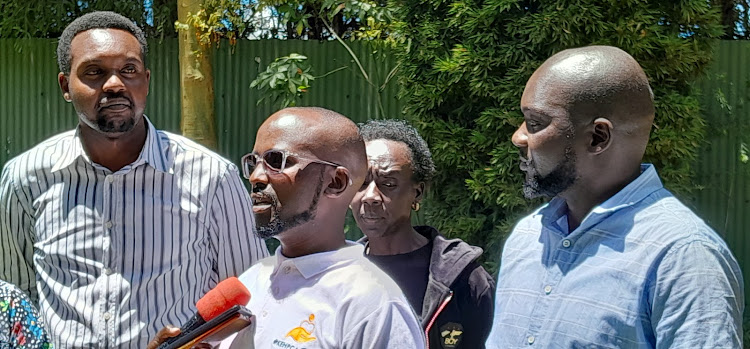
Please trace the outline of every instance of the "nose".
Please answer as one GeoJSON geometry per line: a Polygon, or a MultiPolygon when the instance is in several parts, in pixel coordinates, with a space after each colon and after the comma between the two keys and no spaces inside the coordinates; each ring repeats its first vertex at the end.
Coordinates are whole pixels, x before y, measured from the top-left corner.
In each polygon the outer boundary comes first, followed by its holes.
{"type": "Polygon", "coordinates": [[[517,147],[522,149],[528,147],[528,135],[525,122],[523,122],[517,130],[513,134],[511,139],[513,144],[517,147]]]}
{"type": "Polygon", "coordinates": [[[106,92],[116,93],[125,90],[124,84],[122,80],[118,74],[112,74],[105,82],[103,89],[106,92]]]}
{"type": "Polygon", "coordinates": [[[251,184],[253,192],[258,192],[264,190],[268,184],[268,177],[266,173],[264,168],[261,167],[264,166],[263,161],[259,161],[249,176],[249,180],[251,184]]]}
{"type": "Polygon", "coordinates": [[[378,189],[375,181],[370,181],[372,182],[368,183],[364,193],[362,197],[362,202],[369,205],[378,206],[382,204],[383,200],[381,193],[378,189]]]}

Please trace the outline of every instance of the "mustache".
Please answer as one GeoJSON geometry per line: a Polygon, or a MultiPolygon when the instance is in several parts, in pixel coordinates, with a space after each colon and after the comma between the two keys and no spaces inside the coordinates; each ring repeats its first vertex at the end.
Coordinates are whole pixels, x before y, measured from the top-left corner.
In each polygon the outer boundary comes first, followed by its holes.
{"type": "Polygon", "coordinates": [[[252,194],[253,201],[256,202],[260,201],[261,202],[267,202],[275,209],[277,209],[279,205],[279,200],[275,193],[262,191],[254,191],[252,194]]]}
{"type": "Polygon", "coordinates": [[[115,105],[126,105],[131,106],[133,105],[132,101],[129,97],[122,93],[104,93],[101,97],[97,103],[97,109],[100,110],[107,107],[115,105]]]}

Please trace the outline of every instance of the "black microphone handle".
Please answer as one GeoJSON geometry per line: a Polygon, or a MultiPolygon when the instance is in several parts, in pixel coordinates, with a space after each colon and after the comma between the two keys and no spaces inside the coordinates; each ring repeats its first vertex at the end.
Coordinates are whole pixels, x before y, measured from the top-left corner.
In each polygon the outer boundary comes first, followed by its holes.
{"type": "Polygon", "coordinates": [[[170,345],[191,331],[197,328],[206,323],[206,321],[201,317],[199,313],[196,312],[193,317],[180,328],[181,332],[179,335],[170,338],[161,344],[157,349],[163,349],[170,345]]]}

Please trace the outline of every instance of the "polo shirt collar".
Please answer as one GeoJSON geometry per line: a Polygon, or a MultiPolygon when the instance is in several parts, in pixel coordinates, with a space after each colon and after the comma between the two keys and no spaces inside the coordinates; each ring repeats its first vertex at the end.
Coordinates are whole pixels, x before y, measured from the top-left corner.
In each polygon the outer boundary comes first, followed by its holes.
{"type": "Polygon", "coordinates": [[[357,260],[364,258],[364,246],[351,241],[346,241],[346,246],[334,251],[323,252],[299,257],[291,258],[284,256],[281,252],[281,246],[278,247],[275,253],[276,257],[276,261],[272,275],[276,274],[282,264],[292,263],[304,278],[308,279],[324,272],[347,265],[357,260]]]}
{"type": "MultiPolygon", "coordinates": [[[[171,172],[172,163],[167,155],[169,150],[167,144],[163,145],[161,143],[156,129],[145,114],[143,117],[147,127],[147,137],[141,152],[136,160],[131,165],[138,165],[145,162],[157,170],[163,172],[171,172]]],[[[80,137],[80,124],[76,129],[71,145],[66,152],[64,152],[60,160],[56,162],[52,169],[52,173],[71,166],[79,157],[90,164],[91,162],[84,149],[80,137]]]]}

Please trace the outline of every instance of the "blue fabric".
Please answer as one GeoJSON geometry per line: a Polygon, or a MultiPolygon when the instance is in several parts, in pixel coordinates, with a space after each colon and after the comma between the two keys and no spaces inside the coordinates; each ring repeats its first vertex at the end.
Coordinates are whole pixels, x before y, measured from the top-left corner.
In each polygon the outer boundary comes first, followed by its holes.
{"type": "Polygon", "coordinates": [[[556,198],[519,222],[504,246],[498,283],[493,327],[487,342],[487,348],[580,348],[584,347],[633,348],[742,348],[742,313],[744,306],[743,282],[738,263],[723,240],[699,218],[663,187],[653,166],[642,165],[642,174],[617,194],[592,210],[574,231],[568,233],[565,201],[556,198]]]}

